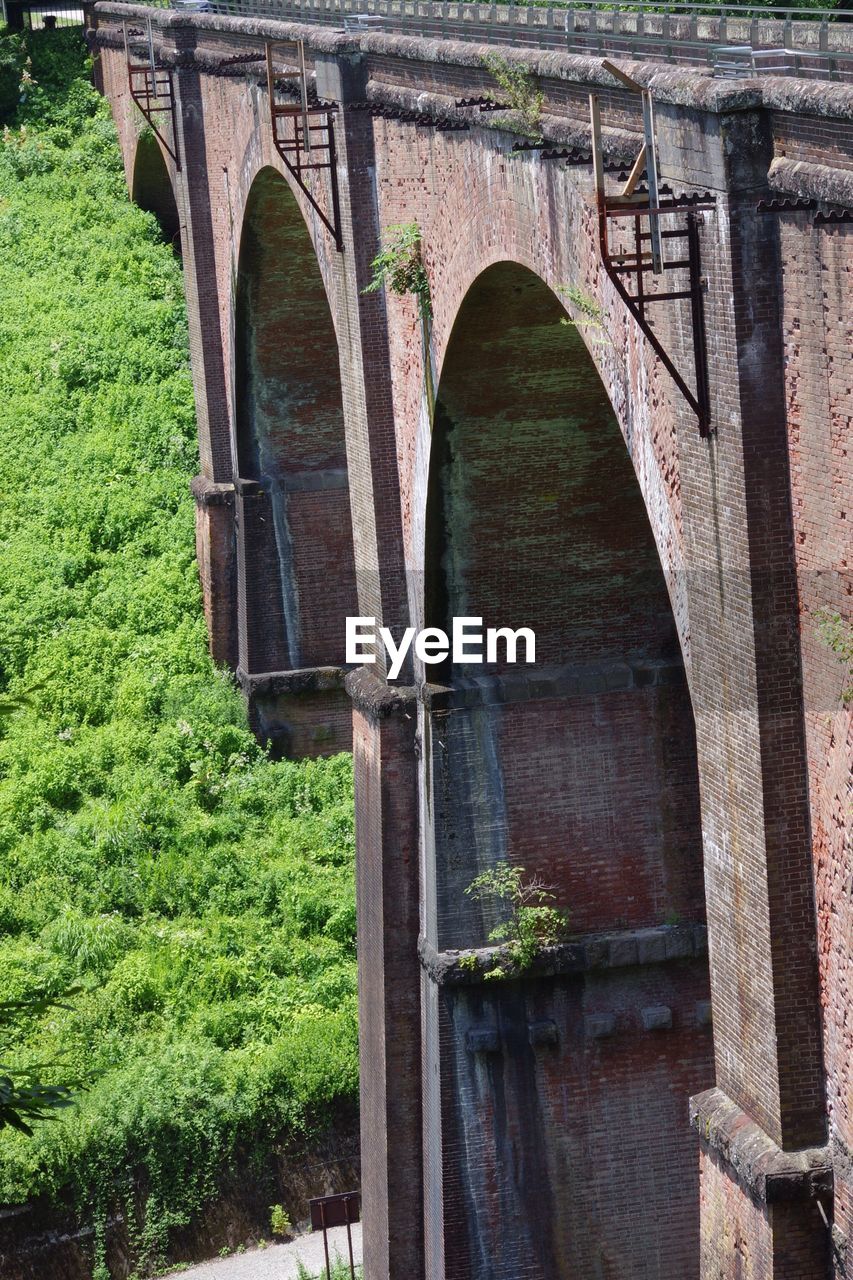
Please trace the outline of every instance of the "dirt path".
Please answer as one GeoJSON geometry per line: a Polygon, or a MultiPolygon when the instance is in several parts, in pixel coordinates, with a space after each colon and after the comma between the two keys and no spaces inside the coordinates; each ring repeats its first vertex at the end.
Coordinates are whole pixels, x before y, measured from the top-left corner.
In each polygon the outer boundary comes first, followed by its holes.
{"type": "MultiPolygon", "coordinates": [[[[286,1244],[271,1245],[264,1249],[257,1249],[193,1266],[186,1270],[169,1274],[190,1280],[294,1280],[300,1259],[312,1275],[325,1277],[322,1233],[303,1235],[286,1244]]],[[[336,1253],[346,1260],[347,1256],[346,1227],[332,1229],[328,1232],[330,1256],[333,1261],[336,1253]]],[[[357,1224],[352,1227],[353,1247],[356,1264],[361,1261],[361,1225],[357,1224]]]]}

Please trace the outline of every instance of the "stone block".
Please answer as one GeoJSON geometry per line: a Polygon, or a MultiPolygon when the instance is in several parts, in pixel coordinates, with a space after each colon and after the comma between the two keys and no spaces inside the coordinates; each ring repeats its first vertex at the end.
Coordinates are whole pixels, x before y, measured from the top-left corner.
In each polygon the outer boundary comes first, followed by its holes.
{"type": "Polygon", "coordinates": [[[673,1024],[672,1009],[664,1005],[651,1005],[642,1009],[641,1018],[643,1026],[646,1031],[658,1031],[671,1029],[673,1024]]]}
{"type": "Polygon", "coordinates": [[[637,959],[639,964],[644,965],[658,963],[666,960],[667,956],[666,935],[662,930],[657,929],[639,930],[636,935],[637,959]]]}
{"type": "Polygon", "coordinates": [[[697,1024],[701,1027],[711,1027],[713,1019],[712,1016],[712,1004],[710,1000],[697,1001],[695,1007],[695,1012],[697,1024]]]}
{"type": "Polygon", "coordinates": [[[584,1020],[584,1031],[586,1039],[599,1039],[611,1036],[616,1032],[616,1018],[613,1012],[588,1015],[584,1020]]]}
{"type": "Polygon", "coordinates": [[[529,1043],[535,1047],[543,1047],[556,1046],[559,1041],[559,1035],[556,1023],[551,1020],[545,1019],[528,1024],[528,1035],[529,1043]]]}

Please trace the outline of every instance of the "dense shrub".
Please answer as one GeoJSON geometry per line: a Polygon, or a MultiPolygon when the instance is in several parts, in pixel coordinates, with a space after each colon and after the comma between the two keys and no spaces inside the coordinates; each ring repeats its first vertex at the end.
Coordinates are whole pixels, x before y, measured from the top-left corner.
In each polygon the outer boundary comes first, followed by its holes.
{"type": "MultiPolygon", "coordinates": [[[[181,270],[150,216],[128,204],[109,110],[88,85],[79,37],[62,31],[25,37],[34,81],[0,147],[0,688],[31,700],[0,728],[0,989],[8,996],[83,987],[70,1006],[22,1025],[10,1055],[19,1063],[60,1061],[54,1078],[82,1077],[89,1085],[77,1108],[38,1128],[35,1138],[0,1134],[0,1202],[45,1197],[98,1224],[118,1201],[132,1210],[142,1269],[165,1257],[171,1231],[191,1221],[239,1149],[267,1150],[281,1135],[307,1129],[357,1088],[351,761],[271,763],[247,730],[242,704],[228,679],[209,663],[193,549],[193,513],[187,485],[197,463],[181,270]]],[[[0,64],[22,54],[19,38],[0,37],[0,64]]]]}

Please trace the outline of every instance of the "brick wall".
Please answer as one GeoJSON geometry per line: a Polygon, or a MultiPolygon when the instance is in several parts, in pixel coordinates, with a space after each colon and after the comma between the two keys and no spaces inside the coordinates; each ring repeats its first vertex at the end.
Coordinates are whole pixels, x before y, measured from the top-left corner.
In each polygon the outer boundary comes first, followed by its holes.
{"type": "MultiPolygon", "coordinates": [[[[458,1152],[472,1119],[462,1100],[475,1085],[489,1123],[476,1135],[491,1151],[512,1152],[522,1117],[539,1115],[551,1095],[518,1058],[500,1142],[494,1115],[498,1076],[473,1066],[449,1030],[452,1000],[425,975],[420,986],[407,949],[412,943],[376,879],[416,838],[424,854],[423,929],[451,913],[429,851],[443,849],[456,889],[480,863],[507,849],[559,878],[584,927],[654,921],[671,897],[685,918],[699,915],[697,772],[700,792],[717,1085],[783,1150],[820,1142],[828,1119],[836,1177],[836,1257],[841,1258],[853,1214],[848,1066],[851,715],[839,702],[843,671],[817,637],[811,614],[822,605],[849,611],[849,227],[813,227],[810,215],[759,215],[755,208],[783,173],[792,192],[840,200],[852,160],[843,87],[768,80],[747,87],[652,70],[664,176],[676,189],[712,190],[701,239],[715,438],[699,440],[695,421],[600,272],[590,174],[533,155],[512,156],[507,134],[480,127],[442,133],[345,109],[339,118],[344,254],[295,191],[336,333],[359,610],[396,624],[434,617],[435,586],[494,610],[522,590],[541,630],[549,687],[516,686],[500,671],[475,698],[466,679],[410,708],[392,745],[381,716],[365,715],[357,755],[368,1213],[372,1279],[418,1270],[406,1241],[418,1238],[422,1185],[429,1273],[436,1280],[462,1266],[445,1246],[445,1216],[472,1247],[495,1238],[496,1203],[509,1194],[510,1222],[526,1195],[574,1186],[576,1165],[547,1143],[518,1203],[483,1152],[481,1193],[464,1184],[458,1152]],[[578,386],[570,345],[578,336],[562,330],[566,358],[555,381],[542,321],[534,337],[527,316],[488,340],[489,307],[471,312],[469,291],[490,266],[513,262],[549,286],[531,285],[527,303],[556,315],[555,290],[577,285],[601,307],[606,342],[582,333],[597,373],[578,386]],[[377,1130],[398,1103],[410,1147],[421,1120],[382,1044],[388,1024],[403,1026],[412,1053],[413,1001],[421,1000],[425,1139],[422,1180],[410,1170],[401,1196],[377,1130]],[[434,302],[426,335],[411,299],[362,295],[382,228],[418,219],[434,302]],[[600,450],[602,417],[575,426],[586,478],[576,473],[559,425],[571,416],[572,391],[589,404],[605,389],[617,451],[600,450]],[[446,462],[443,506],[452,512],[436,557],[431,389],[454,386],[434,435],[446,462]],[[447,787],[435,786],[437,751],[453,757],[447,787]],[[407,777],[394,813],[381,778],[407,777]],[[606,687],[583,691],[571,683],[586,658],[587,675],[606,687]],[[466,443],[451,410],[471,420],[466,443]],[[456,841],[446,841],[445,818],[459,824],[456,841]],[[421,801],[411,798],[418,752],[421,801]],[[574,864],[567,837],[585,846],[574,864]]],[[[243,224],[255,178],[266,166],[279,170],[255,73],[198,73],[191,65],[178,78],[186,85],[188,118],[181,121],[195,182],[178,181],[204,462],[211,479],[231,481],[221,424],[239,418],[239,360],[249,328],[239,320],[235,288],[243,224]]],[[[664,1185],[675,1187],[681,1227],[668,1247],[672,1275],[720,1279],[822,1273],[826,1232],[813,1207],[798,1201],[783,1213],[746,1189],[718,1151],[703,1153],[700,1197],[679,1196],[686,1185],[664,1169],[664,1185]],[[704,1220],[701,1255],[687,1220],[698,1202],[704,1220]]],[[[481,92],[488,84],[477,49],[306,31],[323,93],[343,103],[429,91],[439,101],[481,92]]],[[[681,1011],[657,1067],[670,1083],[630,1160],[593,1182],[587,1236],[573,1224],[578,1250],[597,1239],[614,1276],[654,1272],[653,1244],[640,1217],[638,1256],[610,1229],[644,1159],[654,1168],[688,1169],[690,1142],[677,1136],[676,1100],[703,1083],[708,1040],[683,1038],[694,996],[672,1009],[681,1011]]],[[[303,614],[306,652],[319,652],[309,628],[334,617],[319,587],[334,549],[341,485],[302,481],[288,491],[292,559],[313,604],[303,614]]],[[[565,1011],[554,1081],[583,1091],[599,1087],[619,1129],[620,1099],[639,1097],[645,1050],[612,1049],[620,1088],[596,1073],[604,1059],[588,1057],[576,1011],[590,986],[577,980],[551,983],[549,997],[565,1011]]],[[[525,54],[545,78],[547,108],[568,137],[582,127],[588,88],[598,86],[611,141],[637,129],[636,104],[590,61],[525,54]]],[[[262,39],[262,26],[204,16],[169,20],[169,41],[198,42],[210,68],[229,52],[228,33],[262,39]]],[[[692,338],[687,307],[659,308],[656,333],[689,379],[692,338]]],[[[120,54],[107,50],[103,78],[118,119],[129,175],[135,153],[120,54]]],[[[466,996],[519,1029],[531,997],[466,996]]],[[[595,1135],[603,1172],[618,1146],[610,1131],[595,1135]]],[[[299,334],[290,370],[313,350],[299,334]]],[[[655,965],[635,980],[669,982],[655,965]]],[[[262,557],[248,556],[246,571],[260,572],[262,557]]]]}

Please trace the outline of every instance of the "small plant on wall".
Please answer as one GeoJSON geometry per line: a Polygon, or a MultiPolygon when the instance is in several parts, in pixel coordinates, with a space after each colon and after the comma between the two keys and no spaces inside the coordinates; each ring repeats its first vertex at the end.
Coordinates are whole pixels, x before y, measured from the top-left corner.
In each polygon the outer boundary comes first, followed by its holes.
{"type": "Polygon", "coordinates": [[[557,286],[557,292],[567,299],[575,314],[571,317],[563,317],[560,322],[565,325],[575,327],[588,334],[592,345],[611,345],[604,326],[604,312],[592,297],[576,286],[557,286]]]}
{"type": "Polygon", "coordinates": [[[400,296],[414,295],[418,302],[421,319],[428,320],[432,315],[429,281],[422,256],[420,227],[416,221],[403,224],[395,224],[384,229],[382,250],[372,261],[372,279],[362,292],[366,294],[385,288],[400,296]]]}
{"type": "Polygon", "coordinates": [[[556,897],[552,888],[537,876],[528,876],[524,867],[515,867],[504,861],[476,877],[465,891],[467,895],[480,902],[496,903],[509,916],[489,932],[489,942],[501,945],[502,953],[496,965],[484,974],[486,980],[513,977],[528,969],[543,948],[555,945],[567,937],[569,921],[567,912],[556,907],[556,897]]]}
{"type": "Polygon", "coordinates": [[[853,702],[853,627],[845,623],[838,613],[830,610],[821,610],[815,615],[819,634],[824,643],[833,650],[846,666],[847,676],[846,683],[842,696],[845,703],[853,702]]]}
{"type": "Polygon", "coordinates": [[[541,118],[544,96],[530,70],[523,64],[510,62],[498,53],[491,53],[483,57],[483,64],[507,96],[510,106],[520,117],[522,127],[520,131],[535,141],[542,140],[541,118]]]}

